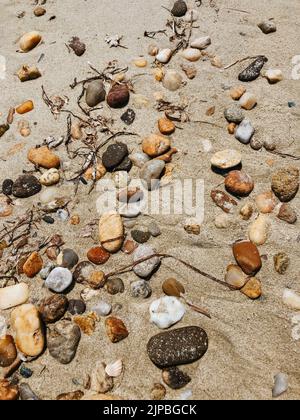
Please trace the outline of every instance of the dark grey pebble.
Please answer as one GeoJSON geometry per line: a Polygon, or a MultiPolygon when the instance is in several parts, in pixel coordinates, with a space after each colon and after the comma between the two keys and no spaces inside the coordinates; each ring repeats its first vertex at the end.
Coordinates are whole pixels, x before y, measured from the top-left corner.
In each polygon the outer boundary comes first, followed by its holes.
{"type": "Polygon", "coordinates": [[[111,278],[113,279],[108,279],[105,285],[105,287],[108,293],[112,295],[115,295],[119,293],[123,293],[125,289],[124,282],[119,278],[111,278]]]}
{"type": "Polygon", "coordinates": [[[84,301],[77,299],[79,300],[71,300],[69,301],[68,312],[69,312],[73,315],[79,315],[83,314],[86,310],[86,305],[84,301]]]}
{"type": "Polygon", "coordinates": [[[115,172],[119,171],[123,171],[130,172],[130,169],[131,171],[133,165],[131,160],[130,160],[128,156],[121,162],[121,164],[117,166],[114,170],[115,172]]]}
{"type": "Polygon", "coordinates": [[[128,149],[126,145],[122,143],[115,143],[117,144],[110,145],[104,153],[102,157],[102,162],[104,166],[108,171],[112,171],[119,166],[128,155],[129,154],[128,149]]]}
{"type": "Polygon", "coordinates": [[[39,181],[35,176],[31,175],[22,175],[14,182],[12,192],[13,195],[18,198],[27,198],[36,194],[40,192],[42,187],[39,181]]]}
{"type": "Polygon", "coordinates": [[[202,328],[195,326],[190,326],[161,333],[151,338],[148,343],[147,348],[148,356],[154,364],[162,368],[170,367],[194,362],[203,357],[208,348],[208,337],[206,333],[202,328]]]}
{"type": "Polygon", "coordinates": [[[238,79],[243,82],[249,82],[254,80],[258,78],[265,63],[268,61],[267,57],[263,56],[259,56],[255,61],[251,63],[248,67],[239,74],[238,79]]]}
{"type": "Polygon", "coordinates": [[[180,389],[186,386],[191,380],[190,376],[185,373],[176,367],[169,367],[171,368],[164,369],[162,375],[163,380],[167,386],[168,385],[171,389],[180,389]]]}
{"type": "Polygon", "coordinates": [[[40,399],[32,390],[29,385],[25,383],[21,383],[19,387],[20,395],[20,399],[23,400],[40,400],[40,399]]]}
{"type": "Polygon", "coordinates": [[[79,258],[77,254],[74,250],[70,249],[64,249],[59,255],[57,259],[57,263],[62,267],[71,269],[77,265],[79,260],[79,258]]]}
{"type": "Polygon", "coordinates": [[[13,186],[14,183],[13,182],[11,179],[5,179],[2,184],[2,190],[3,194],[8,195],[8,196],[12,194],[13,186]]]}
{"type": "Polygon", "coordinates": [[[150,239],[151,235],[149,231],[136,230],[132,230],[134,231],[131,231],[131,235],[133,239],[137,242],[141,244],[145,243],[150,239]]]}
{"type": "Polygon", "coordinates": [[[171,12],[173,16],[178,17],[182,17],[186,14],[188,9],[186,4],[185,1],[181,0],[177,0],[174,4],[172,9],[171,12]]]}
{"type": "Polygon", "coordinates": [[[132,125],[136,117],[136,114],[134,110],[130,108],[121,116],[121,120],[127,125],[132,125]]]}
{"type": "Polygon", "coordinates": [[[45,215],[45,217],[44,215],[42,219],[45,223],[50,224],[54,224],[55,222],[55,220],[50,216],[45,215]]]}
{"type": "Polygon", "coordinates": [[[19,369],[20,374],[22,377],[27,379],[29,378],[33,375],[33,371],[29,368],[28,368],[25,366],[21,366],[20,371],[19,369]]]}

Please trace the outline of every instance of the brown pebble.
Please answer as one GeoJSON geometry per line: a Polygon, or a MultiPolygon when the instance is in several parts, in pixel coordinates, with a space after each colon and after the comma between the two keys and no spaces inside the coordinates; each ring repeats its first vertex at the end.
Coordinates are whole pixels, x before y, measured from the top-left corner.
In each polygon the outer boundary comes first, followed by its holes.
{"type": "Polygon", "coordinates": [[[163,385],[159,383],[155,383],[151,391],[151,399],[154,400],[162,400],[165,398],[166,394],[166,389],[163,385]]]}
{"type": "Polygon", "coordinates": [[[72,215],[70,218],[70,224],[73,225],[79,225],[80,223],[80,216],[76,214],[77,215],[72,215]]]}
{"type": "Polygon", "coordinates": [[[74,322],[79,326],[81,331],[85,334],[91,336],[94,332],[96,328],[96,321],[98,321],[98,317],[95,313],[91,313],[87,315],[78,315],[73,318],[74,322]]]}
{"type": "Polygon", "coordinates": [[[47,248],[46,253],[47,256],[50,260],[55,261],[57,258],[60,252],[59,248],[55,246],[50,246],[52,247],[47,248]]]}
{"type": "Polygon", "coordinates": [[[230,95],[233,100],[239,100],[246,91],[246,88],[244,86],[240,85],[235,87],[230,91],[230,95]]]}
{"type": "Polygon", "coordinates": [[[17,352],[13,337],[10,335],[6,335],[2,337],[0,337],[0,367],[7,367],[11,365],[14,362],[17,357],[17,352]]]}
{"type": "Polygon", "coordinates": [[[91,288],[96,290],[104,287],[106,280],[104,272],[100,271],[96,271],[92,272],[88,280],[88,283],[91,288]]]}
{"type": "Polygon", "coordinates": [[[290,259],[286,253],[281,252],[281,253],[276,254],[274,257],[274,267],[277,272],[282,275],[286,273],[287,270],[290,263],[290,259]]]}
{"type": "Polygon", "coordinates": [[[77,390],[77,391],[66,393],[61,394],[56,397],[56,400],[80,400],[83,398],[84,394],[81,390],[77,390]]]}
{"type": "Polygon", "coordinates": [[[94,264],[98,265],[105,264],[109,259],[111,254],[104,249],[103,247],[97,246],[90,249],[87,254],[87,258],[94,264]]]}
{"type": "Polygon", "coordinates": [[[36,7],[34,10],[34,14],[36,17],[40,17],[46,14],[46,9],[40,6],[36,7]]]}
{"type": "Polygon", "coordinates": [[[249,280],[241,290],[242,293],[251,299],[253,299],[254,300],[259,298],[262,294],[261,282],[257,278],[253,277],[249,279],[249,280]]]}
{"type": "Polygon", "coordinates": [[[173,278],[168,278],[170,279],[165,280],[162,286],[162,288],[165,294],[169,296],[181,297],[181,295],[185,294],[185,289],[183,285],[180,282],[173,278]]]}
{"type": "Polygon", "coordinates": [[[220,190],[212,190],[211,193],[211,197],[215,204],[223,210],[224,212],[229,213],[233,211],[235,206],[237,206],[237,202],[226,193],[220,190]]]}
{"type": "Polygon", "coordinates": [[[22,115],[31,111],[34,109],[34,105],[32,101],[30,100],[27,101],[17,107],[16,110],[17,113],[22,115]]]}
{"type": "Polygon", "coordinates": [[[135,250],[137,248],[137,244],[133,241],[131,240],[127,240],[124,244],[122,248],[122,252],[124,252],[126,254],[132,254],[135,250]]]}
{"type": "Polygon", "coordinates": [[[23,271],[26,276],[30,278],[32,278],[37,274],[40,272],[43,267],[43,261],[38,252],[34,252],[28,258],[23,266],[23,271]]]}
{"type": "Polygon", "coordinates": [[[262,266],[262,261],[258,249],[256,245],[249,241],[242,241],[234,244],[233,247],[233,253],[236,260],[238,264],[247,275],[254,275],[260,270],[262,266]]]}
{"type": "Polygon", "coordinates": [[[175,129],[176,128],[174,123],[170,120],[166,118],[160,118],[158,122],[158,127],[160,132],[165,135],[169,135],[173,133],[174,133],[175,129]]]}
{"type": "Polygon", "coordinates": [[[38,309],[41,315],[44,322],[48,323],[52,323],[57,321],[62,318],[66,311],[68,306],[68,299],[63,295],[56,294],[58,295],[53,295],[48,298],[43,299],[40,303],[38,309]]]}
{"type": "Polygon", "coordinates": [[[129,333],[123,321],[117,318],[113,317],[108,317],[105,322],[106,330],[108,336],[112,343],[116,343],[128,337],[129,333]]]}
{"type": "Polygon", "coordinates": [[[17,400],[19,396],[19,391],[17,386],[13,385],[11,385],[9,381],[5,379],[1,379],[0,382],[0,401],[8,401],[17,400]]]}
{"type": "Polygon", "coordinates": [[[225,180],[225,184],[227,191],[235,195],[243,197],[243,196],[247,196],[253,191],[254,187],[254,183],[250,176],[244,172],[235,170],[237,171],[231,171],[227,176],[225,180]]]}
{"type": "Polygon", "coordinates": [[[296,223],[297,219],[297,214],[295,210],[288,204],[284,203],[286,204],[282,204],[279,210],[279,212],[277,216],[280,220],[284,221],[290,224],[292,224],[296,223]]]}
{"type": "Polygon", "coordinates": [[[228,133],[232,135],[236,132],[235,131],[237,125],[234,123],[230,123],[227,127],[228,133]]]}

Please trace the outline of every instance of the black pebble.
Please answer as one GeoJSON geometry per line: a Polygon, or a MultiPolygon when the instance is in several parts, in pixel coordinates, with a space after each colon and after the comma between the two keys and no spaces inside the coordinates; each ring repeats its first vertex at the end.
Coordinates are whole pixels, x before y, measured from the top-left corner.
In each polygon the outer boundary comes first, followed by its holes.
{"type": "Polygon", "coordinates": [[[172,367],[163,370],[163,374],[162,374],[164,382],[172,389],[180,389],[186,386],[191,380],[191,378],[185,373],[180,370],[176,367],[172,367]]]}
{"type": "Polygon", "coordinates": [[[43,221],[46,223],[50,224],[54,224],[55,222],[55,221],[51,216],[47,216],[47,215],[43,217],[43,221]]]}
{"type": "Polygon", "coordinates": [[[83,314],[86,310],[86,304],[81,300],[71,300],[69,301],[68,312],[69,312],[73,315],[78,315],[83,314]]]}
{"type": "Polygon", "coordinates": [[[136,114],[134,110],[129,108],[121,117],[121,120],[127,125],[131,125],[134,121],[136,117],[136,114]]]}
{"type": "Polygon", "coordinates": [[[2,190],[3,194],[8,195],[8,196],[12,194],[13,186],[14,183],[13,182],[11,179],[5,179],[2,184],[2,190]]]}
{"type": "Polygon", "coordinates": [[[123,171],[130,172],[130,171],[132,168],[132,161],[128,158],[130,157],[126,157],[121,163],[121,164],[117,166],[114,170],[115,172],[119,171],[123,171]]]}
{"type": "Polygon", "coordinates": [[[243,82],[248,82],[252,81],[256,79],[260,76],[260,73],[264,65],[268,60],[265,56],[260,56],[244,70],[239,74],[238,79],[243,82]]]}
{"type": "Polygon", "coordinates": [[[122,163],[123,161],[128,155],[129,154],[128,149],[126,145],[122,143],[115,143],[117,144],[110,145],[104,153],[102,157],[102,162],[104,166],[108,171],[112,171],[122,163]]]}
{"type": "Polygon", "coordinates": [[[15,197],[20,198],[27,198],[32,196],[40,192],[42,188],[42,187],[39,181],[35,176],[31,175],[22,175],[14,182],[12,190],[12,193],[15,197]]]}
{"type": "Polygon", "coordinates": [[[89,183],[82,177],[81,176],[80,180],[82,184],[86,185],[89,183]]]}
{"type": "Polygon", "coordinates": [[[130,232],[133,239],[137,242],[141,244],[145,243],[149,240],[151,236],[150,232],[138,230],[134,230],[130,232]]]}

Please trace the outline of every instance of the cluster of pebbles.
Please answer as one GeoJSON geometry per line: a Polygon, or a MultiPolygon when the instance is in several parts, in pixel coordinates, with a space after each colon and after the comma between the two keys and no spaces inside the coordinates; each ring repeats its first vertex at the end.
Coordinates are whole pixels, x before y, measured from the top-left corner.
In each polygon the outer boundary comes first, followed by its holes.
{"type": "MultiPolygon", "coordinates": [[[[98,322],[104,322],[107,338],[113,346],[132,334],[124,320],[119,318],[116,309],[105,296],[121,295],[127,287],[118,273],[109,277],[106,269],[101,269],[113,255],[122,252],[130,256],[135,280],[130,283],[131,299],[148,299],[152,296],[151,277],[160,268],[161,258],[148,242],[161,235],[161,228],[154,222],[143,227],[131,229],[131,220],[137,218],[141,212],[142,190],[130,185],[130,170],[137,169],[146,189],[150,191],[157,189],[161,183],[170,181],[174,167],[170,161],[177,152],[172,135],[177,129],[174,120],[166,115],[158,119],[157,131],[144,138],[138,151],[131,152],[125,142],[119,141],[107,146],[96,166],[89,165],[81,176],[85,182],[97,181],[105,177],[113,178],[118,191],[118,202],[133,204],[124,213],[108,212],[102,214],[98,223],[97,244],[86,250],[84,260],[68,244],[64,244],[63,236],[55,232],[49,240],[45,254],[37,250],[24,254],[17,263],[14,277],[18,281],[0,288],[0,365],[3,369],[3,377],[0,381],[0,400],[40,399],[24,380],[33,374],[29,363],[46,352],[60,364],[70,364],[74,359],[83,335],[93,336],[98,322]],[[31,289],[41,286],[48,292],[46,297],[37,302],[31,299],[31,289]],[[69,298],[75,285],[80,287],[80,299],[69,298]]],[[[211,200],[223,211],[214,220],[218,229],[228,229],[236,218],[249,223],[248,236],[232,244],[232,253],[235,263],[229,261],[224,273],[226,285],[253,300],[260,298],[263,292],[263,279],[258,276],[264,262],[259,248],[269,240],[271,220],[294,225],[297,221],[297,212],[291,203],[299,190],[299,170],[296,165],[285,164],[273,173],[269,189],[261,194],[255,193],[255,174],[249,174],[243,167],[243,155],[236,150],[227,148],[211,155],[211,170],[220,175],[220,186],[211,191],[211,200]]],[[[166,387],[175,390],[188,386],[192,379],[181,366],[199,361],[209,350],[208,334],[203,328],[194,325],[171,329],[183,319],[187,310],[191,310],[184,296],[184,286],[175,279],[169,279],[162,285],[163,296],[153,300],[149,306],[149,319],[161,332],[151,337],[143,350],[157,368],[161,370],[161,383],[154,384],[149,397],[162,400],[167,394],[166,387]]],[[[40,172],[24,173],[13,179],[3,180],[0,202],[0,218],[12,218],[14,200],[21,200],[24,204],[29,197],[38,195],[40,208],[45,214],[42,219],[47,224],[55,224],[55,216],[73,226],[81,223],[80,214],[69,215],[67,200],[62,192],[64,180],[64,163],[57,152],[47,144],[29,150],[27,158],[40,172]]],[[[271,84],[282,81],[283,75],[279,69],[262,70],[269,59],[260,55],[238,75],[239,83],[230,92],[232,105],[224,110],[224,116],[228,123],[228,132],[247,147],[248,143],[255,150],[275,150],[276,145],[268,141],[261,144],[251,120],[251,110],[259,103],[248,84],[263,75],[271,84]]],[[[155,80],[168,91],[174,92],[183,87],[185,74],[188,80],[196,77],[197,69],[194,63],[203,58],[209,58],[214,66],[219,64],[217,58],[206,51],[212,42],[210,36],[191,37],[188,46],[179,52],[184,62],[179,71],[169,67],[175,52],[173,48],[160,48],[154,44],[149,46],[148,53],[154,60],[153,71],[155,80]]],[[[56,399],[122,399],[122,386],[118,390],[118,396],[114,392],[115,381],[120,381],[125,367],[121,358],[108,364],[98,360],[83,389],[59,395],[56,399]]],[[[105,102],[112,110],[126,107],[131,99],[131,92],[124,74],[115,79],[108,90],[102,79],[88,82],[85,92],[85,102],[88,107],[94,108],[105,102]]],[[[185,1],[177,0],[170,11],[173,18],[188,25],[199,20],[199,10],[188,8],[185,1]]],[[[25,54],[42,43],[42,34],[30,31],[19,39],[19,49],[25,54]]],[[[0,125],[0,136],[4,138],[13,121],[14,114],[27,114],[35,108],[30,100],[13,108],[6,124],[0,125]]],[[[43,77],[38,68],[24,64],[17,74],[22,83],[43,77]]],[[[293,310],[300,310],[300,295],[295,291],[286,288],[283,292],[283,302],[293,310]]],[[[281,276],[287,272],[290,261],[287,254],[281,252],[274,256],[274,268],[281,276]]],[[[69,41],[69,46],[79,58],[85,53],[86,46],[75,36],[69,41]]],[[[275,379],[274,397],[286,391],[287,378],[282,374],[275,379]]],[[[129,107],[120,117],[125,124],[131,125],[135,118],[135,111],[129,107]]],[[[269,21],[257,25],[264,34],[276,32],[275,22],[269,21]]],[[[82,138],[83,127],[75,123],[71,127],[72,140],[77,141],[82,138]]],[[[18,127],[22,137],[30,136],[30,124],[23,121],[18,127]]],[[[142,56],[133,61],[134,67],[147,68],[148,60],[142,56]]],[[[200,234],[201,226],[186,226],[188,234],[200,234]]],[[[46,12],[46,8],[39,6],[34,9],[34,15],[41,18],[46,12]]],[[[0,252],[5,259],[10,251],[2,240],[0,252]]],[[[143,106],[144,98],[135,94],[135,102],[143,106]]]]}

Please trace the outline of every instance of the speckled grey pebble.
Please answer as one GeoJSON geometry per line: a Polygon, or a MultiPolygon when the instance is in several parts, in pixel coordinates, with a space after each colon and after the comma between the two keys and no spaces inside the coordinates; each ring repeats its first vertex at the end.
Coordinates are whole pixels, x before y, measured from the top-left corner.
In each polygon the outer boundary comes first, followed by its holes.
{"type": "Polygon", "coordinates": [[[244,118],[244,114],[242,110],[239,105],[233,105],[225,109],[224,114],[225,117],[228,122],[230,122],[238,124],[242,122],[244,118]]]}
{"type": "Polygon", "coordinates": [[[81,336],[81,332],[79,327],[71,322],[66,320],[62,320],[57,323],[51,328],[48,329],[47,337],[47,341],[48,349],[52,357],[59,361],[59,362],[63,364],[67,364],[71,362],[75,356],[76,352],[81,336]]]}
{"type": "Polygon", "coordinates": [[[46,280],[50,273],[56,266],[52,263],[48,263],[40,272],[39,274],[42,280],[46,280]]]}
{"type": "MultiPolygon", "coordinates": [[[[160,261],[159,257],[154,257],[141,263],[136,265],[133,269],[134,273],[140,277],[143,278],[148,278],[159,265],[160,261]]],[[[151,247],[147,245],[140,245],[135,251],[133,255],[133,259],[135,263],[136,262],[144,258],[150,257],[152,255],[156,253],[156,251],[151,247]]]]}
{"type": "Polygon", "coordinates": [[[148,229],[150,233],[153,237],[157,237],[161,235],[161,230],[157,223],[153,222],[151,222],[148,227],[148,229]]]}
{"type": "Polygon", "coordinates": [[[148,282],[144,280],[139,280],[132,283],[131,284],[131,295],[135,298],[143,298],[145,299],[151,296],[152,292],[151,286],[150,286],[149,282],[148,282]]]}

